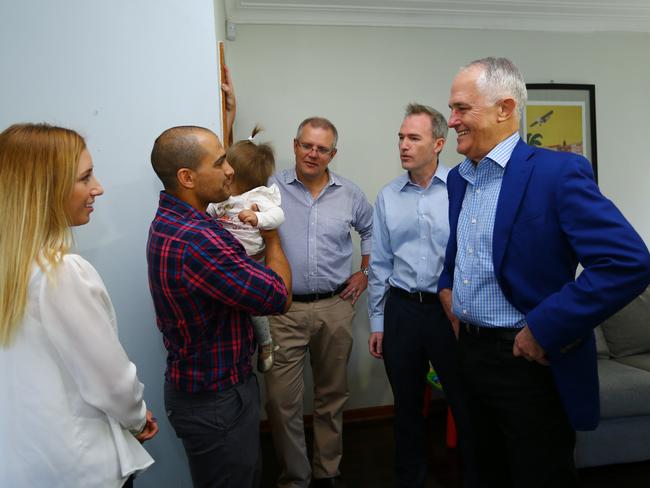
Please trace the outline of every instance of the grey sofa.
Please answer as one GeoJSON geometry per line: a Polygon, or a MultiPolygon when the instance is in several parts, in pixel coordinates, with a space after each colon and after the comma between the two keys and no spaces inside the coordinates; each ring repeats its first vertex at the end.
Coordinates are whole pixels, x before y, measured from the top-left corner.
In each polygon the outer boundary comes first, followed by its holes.
{"type": "Polygon", "coordinates": [[[645,292],[595,330],[598,353],[598,363],[601,409],[601,420],[596,430],[577,433],[575,457],[577,467],[584,467],[644,461],[650,459],[650,287],[645,292]]]}

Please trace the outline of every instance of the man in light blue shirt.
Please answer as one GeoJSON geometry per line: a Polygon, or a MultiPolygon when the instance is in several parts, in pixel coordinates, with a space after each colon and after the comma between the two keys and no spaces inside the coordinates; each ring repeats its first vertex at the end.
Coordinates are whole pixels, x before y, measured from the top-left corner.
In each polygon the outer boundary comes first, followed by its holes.
{"type": "Polygon", "coordinates": [[[275,353],[275,365],[266,375],[267,409],[272,429],[275,448],[281,467],[278,486],[282,488],[307,488],[313,477],[312,487],[337,486],[342,455],[342,411],[348,397],[347,368],[353,337],[351,328],[355,302],[367,286],[367,272],[372,230],[372,208],[361,190],[352,182],[328,170],[328,165],[336,154],[337,131],[334,125],[325,118],[313,117],[301,122],[294,140],[295,168],[282,171],[272,177],[269,183],[276,183],[280,189],[286,221],[278,230],[294,277],[292,288],[293,304],[284,315],[269,317],[273,339],[279,348],[275,353]],[[303,425],[304,368],[308,350],[314,378],[314,400],[313,419],[314,443],[312,469],[307,454],[303,425]],[[350,233],[353,227],[361,237],[361,270],[352,273],[353,246],[350,233]]]}
{"type": "Polygon", "coordinates": [[[383,359],[395,400],[395,431],[398,486],[411,488],[424,487],[427,471],[425,443],[426,429],[422,411],[426,375],[430,362],[437,372],[456,420],[466,469],[465,486],[473,486],[475,474],[469,425],[457,368],[456,343],[451,326],[437,296],[438,278],[442,270],[449,232],[446,178],[449,170],[437,161],[445,142],[447,124],[445,118],[433,108],[417,104],[409,104],[399,132],[399,152],[402,166],[407,172],[393,180],[380,191],[375,206],[369,280],[370,352],[375,358],[383,359]]]}

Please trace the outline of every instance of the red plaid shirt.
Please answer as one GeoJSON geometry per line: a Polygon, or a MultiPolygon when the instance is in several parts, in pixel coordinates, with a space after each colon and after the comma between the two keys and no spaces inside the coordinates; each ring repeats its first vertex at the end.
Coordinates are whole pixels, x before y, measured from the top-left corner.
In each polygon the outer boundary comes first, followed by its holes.
{"type": "Polygon", "coordinates": [[[224,390],[243,381],[252,373],[251,356],[255,348],[250,315],[265,315],[281,313],[286,303],[287,291],[283,282],[277,274],[248,257],[240,243],[216,220],[165,192],[161,192],[158,211],[150,227],[147,249],[149,283],[157,318],[157,324],[163,335],[164,344],[168,352],[165,379],[177,390],[191,392],[224,390]]]}

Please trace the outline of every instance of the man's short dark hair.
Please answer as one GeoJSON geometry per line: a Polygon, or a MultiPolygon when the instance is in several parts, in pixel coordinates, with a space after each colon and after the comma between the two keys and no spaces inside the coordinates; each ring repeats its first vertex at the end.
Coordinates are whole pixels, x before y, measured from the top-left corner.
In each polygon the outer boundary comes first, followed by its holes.
{"type": "Polygon", "coordinates": [[[435,139],[447,137],[448,129],[447,121],[443,115],[432,107],[426,105],[415,103],[409,103],[405,110],[405,118],[410,116],[423,114],[429,116],[431,121],[433,138],[435,139]]]}
{"type": "Polygon", "coordinates": [[[195,135],[199,132],[213,133],[209,129],[195,126],[176,126],[168,129],[161,133],[155,141],[151,154],[152,167],[166,190],[174,190],[178,187],[177,174],[178,170],[184,168],[195,170],[206,153],[199,143],[195,135]]]}

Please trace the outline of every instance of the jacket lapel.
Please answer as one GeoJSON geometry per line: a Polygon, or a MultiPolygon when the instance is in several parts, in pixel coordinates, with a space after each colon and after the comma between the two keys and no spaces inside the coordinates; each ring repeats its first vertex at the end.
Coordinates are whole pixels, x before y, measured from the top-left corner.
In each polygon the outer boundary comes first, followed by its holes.
{"type": "Polygon", "coordinates": [[[526,190],[533,167],[530,157],[534,154],[534,149],[520,140],[516,146],[506,167],[498,200],[493,235],[493,260],[496,277],[501,282],[501,267],[515,218],[526,190]]]}
{"type": "Polygon", "coordinates": [[[456,234],[459,216],[466,189],[466,182],[460,175],[457,168],[455,168],[455,174],[448,176],[448,185],[451,185],[449,195],[450,196],[449,205],[450,229],[453,229],[453,233],[456,234]]]}

